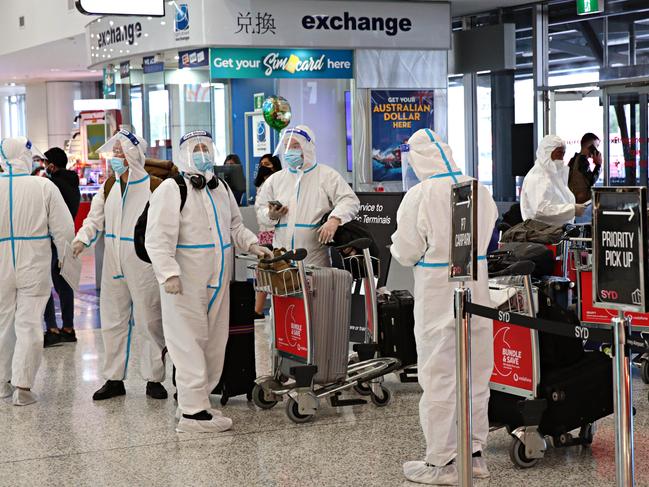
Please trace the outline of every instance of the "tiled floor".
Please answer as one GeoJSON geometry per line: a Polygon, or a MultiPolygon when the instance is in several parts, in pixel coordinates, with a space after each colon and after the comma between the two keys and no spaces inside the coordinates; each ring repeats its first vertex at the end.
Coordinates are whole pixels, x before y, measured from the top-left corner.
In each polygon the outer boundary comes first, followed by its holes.
{"type": "MultiPolygon", "coordinates": [[[[232,431],[219,435],[180,435],[174,432],[174,400],[156,401],[145,398],[143,381],[133,375],[127,382],[128,396],[102,403],[93,403],[89,397],[101,383],[98,372],[103,348],[98,330],[80,330],[78,344],[47,349],[35,389],[41,401],[31,407],[19,408],[0,401],[0,486],[32,485],[73,486],[129,485],[298,486],[380,486],[409,485],[402,477],[401,466],[405,460],[422,458],[424,445],[417,414],[418,385],[396,383],[391,377],[390,385],[395,393],[393,403],[383,410],[369,405],[336,410],[325,406],[312,423],[297,426],[289,421],[280,405],[269,411],[258,411],[242,397],[231,400],[224,411],[235,420],[232,431]]],[[[605,486],[614,484],[614,441],[611,418],[603,421],[591,449],[575,448],[551,450],[536,468],[522,471],[513,467],[507,453],[509,438],[503,430],[491,433],[488,455],[492,478],[475,485],[540,486],[605,486]]],[[[648,419],[647,388],[636,379],[636,458],[638,485],[649,485],[649,443],[646,432],[648,419]]]]}
{"type": "MultiPolygon", "coordinates": [[[[223,434],[188,435],[174,433],[174,400],[156,401],[144,397],[144,382],[137,377],[137,363],[131,365],[132,376],[127,380],[127,396],[101,403],[93,403],[90,396],[102,383],[99,372],[103,350],[98,323],[98,301],[87,279],[85,291],[77,296],[77,322],[79,342],[46,350],[35,390],[41,400],[33,406],[18,408],[0,400],[0,486],[256,486],[390,486],[413,485],[403,479],[401,466],[404,461],[423,458],[424,441],[418,422],[418,385],[400,384],[391,376],[388,382],[394,393],[393,402],[383,410],[370,405],[339,409],[324,406],[311,424],[295,425],[287,419],[281,403],[271,411],[259,411],[242,397],[232,399],[223,411],[234,420],[233,430],[223,434]]],[[[612,417],[601,422],[592,449],[577,447],[549,451],[537,467],[526,471],[515,468],[508,458],[509,436],[502,430],[491,433],[487,454],[492,476],[488,481],[476,482],[476,486],[614,486],[614,441],[612,417]]],[[[649,455],[647,387],[636,377],[634,381],[637,413],[635,424],[637,485],[649,486],[649,455]]],[[[168,379],[166,388],[173,389],[168,379]]]]}

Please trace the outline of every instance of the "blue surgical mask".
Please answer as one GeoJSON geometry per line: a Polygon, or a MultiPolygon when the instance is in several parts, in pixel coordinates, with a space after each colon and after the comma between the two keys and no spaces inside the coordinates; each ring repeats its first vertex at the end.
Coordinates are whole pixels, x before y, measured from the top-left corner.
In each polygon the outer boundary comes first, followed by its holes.
{"type": "Polygon", "coordinates": [[[120,177],[126,172],[127,168],[124,163],[124,159],[122,158],[112,157],[109,162],[112,168],[117,177],[120,177]]]}
{"type": "Polygon", "coordinates": [[[197,152],[192,155],[193,163],[196,169],[201,172],[207,172],[213,170],[214,163],[208,155],[201,152],[197,152]]]}
{"type": "Polygon", "coordinates": [[[295,170],[301,168],[304,163],[303,152],[299,149],[288,149],[284,154],[283,158],[285,163],[291,168],[295,170]]]}

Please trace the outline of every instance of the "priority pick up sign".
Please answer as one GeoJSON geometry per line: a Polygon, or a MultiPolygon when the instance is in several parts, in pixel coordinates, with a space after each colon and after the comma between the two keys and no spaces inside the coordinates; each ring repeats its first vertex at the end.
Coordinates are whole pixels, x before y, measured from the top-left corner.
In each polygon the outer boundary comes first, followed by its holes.
{"type": "Polygon", "coordinates": [[[608,187],[594,189],[593,208],[593,306],[626,311],[647,312],[646,292],[647,288],[647,237],[646,233],[647,211],[646,187],[608,187]]]}

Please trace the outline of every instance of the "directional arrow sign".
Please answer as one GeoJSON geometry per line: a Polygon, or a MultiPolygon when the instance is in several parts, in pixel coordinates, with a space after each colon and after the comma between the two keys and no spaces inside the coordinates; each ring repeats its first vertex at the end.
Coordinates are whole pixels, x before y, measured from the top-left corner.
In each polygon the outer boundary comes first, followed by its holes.
{"type": "Polygon", "coordinates": [[[449,265],[449,280],[456,281],[477,280],[477,274],[477,202],[478,188],[476,179],[453,185],[451,193],[451,235],[449,265]]]}
{"type": "Polygon", "coordinates": [[[605,215],[622,216],[628,217],[628,221],[632,221],[633,218],[635,214],[633,210],[630,208],[626,211],[603,211],[604,216],[605,215]]]}
{"type": "Polygon", "coordinates": [[[598,188],[594,190],[593,208],[593,305],[597,307],[627,311],[645,312],[647,303],[646,294],[648,286],[646,273],[647,245],[646,236],[647,214],[646,187],[617,187],[615,188],[598,188]]]}

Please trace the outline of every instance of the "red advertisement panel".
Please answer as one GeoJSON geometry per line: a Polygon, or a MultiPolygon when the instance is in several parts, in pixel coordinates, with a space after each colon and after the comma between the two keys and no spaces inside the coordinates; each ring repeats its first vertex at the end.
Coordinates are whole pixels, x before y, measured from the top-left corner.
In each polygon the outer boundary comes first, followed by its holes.
{"type": "Polygon", "coordinates": [[[533,380],[532,330],[498,321],[494,321],[493,327],[494,339],[494,367],[491,378],[491,382],[500,385],[514,387],[534,393],[533,380]]]}
{"type": "Polygon", "coordinates": [[[275,345],[276,349],[302,359],[306,361],[308,357],[306,320],[304,304],[301,298],[291,296],[285,297],[273,296],[273,304],[275,335],[275,345]]]}
{"type": "MultiPolygon", "coordinates": [[[[580,291],[581,289],[581,321],[588,323],[605,324],[610,324],[612,319],[618,315],[618,311],[592,307],[592,272],[581,272],[580,291]]],[[[625,312],[625,316],[632,316],[632,327],[649,327],[649,314],[634,313],[630,312],[625,312]]]]}

